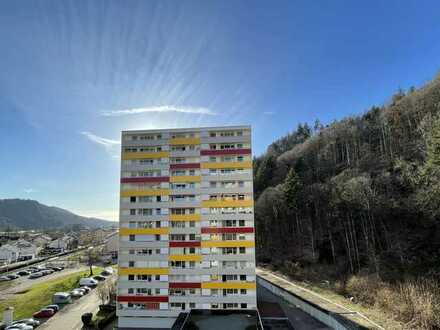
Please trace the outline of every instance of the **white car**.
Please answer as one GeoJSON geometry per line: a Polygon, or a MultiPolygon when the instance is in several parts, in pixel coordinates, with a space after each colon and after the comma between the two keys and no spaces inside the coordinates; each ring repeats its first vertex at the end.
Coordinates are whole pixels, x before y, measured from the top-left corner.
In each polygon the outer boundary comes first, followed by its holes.
{"type": "Polygon", "coordinates": [[[40,326],[40,321],[37,320],[32,318],[27,318],[29,319],[23,319],[12,322],[12,325],[19,324],[25,324],[30,326],[37,327],[39,324],[40,326]]]}
{"type": "Polygon", "coordinates": [[[25,324],[26,323],[18,323],[11,325],[5,328],[5,330],[33,330],[33,326],[25,324]]]}
{"type": "Polygon", "coordinates": [[[70,294],[72,297],[77,298],[82,297],[84,294],[85,293],[81,290],[75,289],[71,291],[70,294]]]}
{"type": "Polygon", "coordinates": [[[94,287],[98,285],[98,281],[92,278],[81,278],[79,284],[81,286],[83,286],[94,287]]]}

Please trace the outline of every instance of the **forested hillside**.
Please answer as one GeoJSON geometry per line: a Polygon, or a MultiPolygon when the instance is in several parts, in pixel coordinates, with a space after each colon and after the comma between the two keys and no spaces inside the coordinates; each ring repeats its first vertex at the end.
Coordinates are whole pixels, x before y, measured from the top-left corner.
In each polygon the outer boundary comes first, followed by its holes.
{"type": "Polygon", "coordinates": [[[435,274],[440,272],[440,74],[422,88],[397,92],[385,106],[373,108],[361,115],[336,121],[324,127],[318,121],[313,125],[302,124],[290,134],[272,143],[264,154],[254,160],[256,206],[257,257],[259,261],[280,266],[293,263],[302,268],[318,264],[328,265],[338,274],[354,274],[360,271],[377,274],[381,279],[396,280],[409,274],[435,274]]]}

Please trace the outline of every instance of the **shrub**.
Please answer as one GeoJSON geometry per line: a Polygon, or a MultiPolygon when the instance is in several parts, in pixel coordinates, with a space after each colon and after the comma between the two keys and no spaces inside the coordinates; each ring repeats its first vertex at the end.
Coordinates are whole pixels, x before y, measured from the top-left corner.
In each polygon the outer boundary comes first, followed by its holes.
{"type": "Polygon", "coordinates": [[[376,302],[376,294],[380,289],[384,287],[384,283],[375,275],[370,275],[364,276],[356,275],[358,276],[353,276],[348,279],[345,289],[348,295],[353,296],[356,302],[360,302],[366,305],[374,305],[376,302]]]}
{"type": "Polygon", "coordinates": [[[398,318],[407,324],[409,329],[440,329],[440,287],[439,283],[432,280],[422,279],[414,281],[407,281],[397,286],[397,291],[395,303],[389,307],[396,310],[394,311],[398,316],[398,318]]]}

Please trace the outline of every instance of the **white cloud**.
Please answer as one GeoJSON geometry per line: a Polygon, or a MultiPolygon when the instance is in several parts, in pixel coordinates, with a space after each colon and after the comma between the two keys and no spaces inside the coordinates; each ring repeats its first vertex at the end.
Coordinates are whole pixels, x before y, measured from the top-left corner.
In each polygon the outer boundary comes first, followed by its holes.
{"type": "Polygon", "coordinates": [[[110,148],[114,146],[120,145],[120,141],[116,140],[113,140],[101,137],[89,132],[84,131],[80,133],[85,136],[91,141],[98,144],[103,146],[107,148],[110,148]]]}
{"type": "Polygon", "coordinates": [[[171,105],[164,105],[162,106],[157,106],[142,108],[138,108],[118,110],[106,111],[101,112],[101,116],[120,116],[137,114],[146,113],[163,113],[167,112],[184,113],[190,114],[213,115],[217,115],[212,110],[204,107],[179,107],[171,105]]]}
{"type": "Polygon", "coordinates": [[[265,115],[273,115],[276,113],[272,111],[266,111],[262,113],[265,115]]]}
{"type": "Polygon", "coordinates": [[[88,139],[94,143],[105,148],[105,149],[110,156],[115,159],[119,159],[119,149],[120,141],[116,140],[109,139],[101,137],[89,132],[85,131],[79,133],[83,135],[88,139]]]}
{"type": "Polygon", "coordinates": [[[25,188],[24,191],[25,193],[30,194],[38,191],[34,190],[36,189],[30,188],[25,188]]]}

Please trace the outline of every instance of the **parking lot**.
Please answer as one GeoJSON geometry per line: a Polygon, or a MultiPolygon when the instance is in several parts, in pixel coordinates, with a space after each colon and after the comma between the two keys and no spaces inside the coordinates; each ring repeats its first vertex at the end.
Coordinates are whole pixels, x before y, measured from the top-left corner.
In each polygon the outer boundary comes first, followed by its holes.
{"type": "Polygon", "coordinates": [[[86,252],[78,251],[67,256],[51,258],[47,260],[23,267],[0,275],[0,309],[4,309],[10,306],[14,308],[13,315],[14,320],[24,320],[24,324],[10,328],[27,330],[40,327],[53,317],[54,321],[47,324],[44,328],[60,329],[67,324],[72,324],[73,321],[81,323],[81,313],[95,311],[99,306],[99,294],[95,288],[101,283],[105,283],[108,278],[114,276],[112,267],[102,276],[98,275],[103,272],[104,268],[97,266],[93,266],[93,276],[97,280],[84,280],[90,275],[86,252]],[[66,322],[60,328],[58,322],[65,322],[66,322]],[[64,295],[69,298],[63,300],[64,295]],[[88,285],[90,289],[83,287],[88,285]]]}

